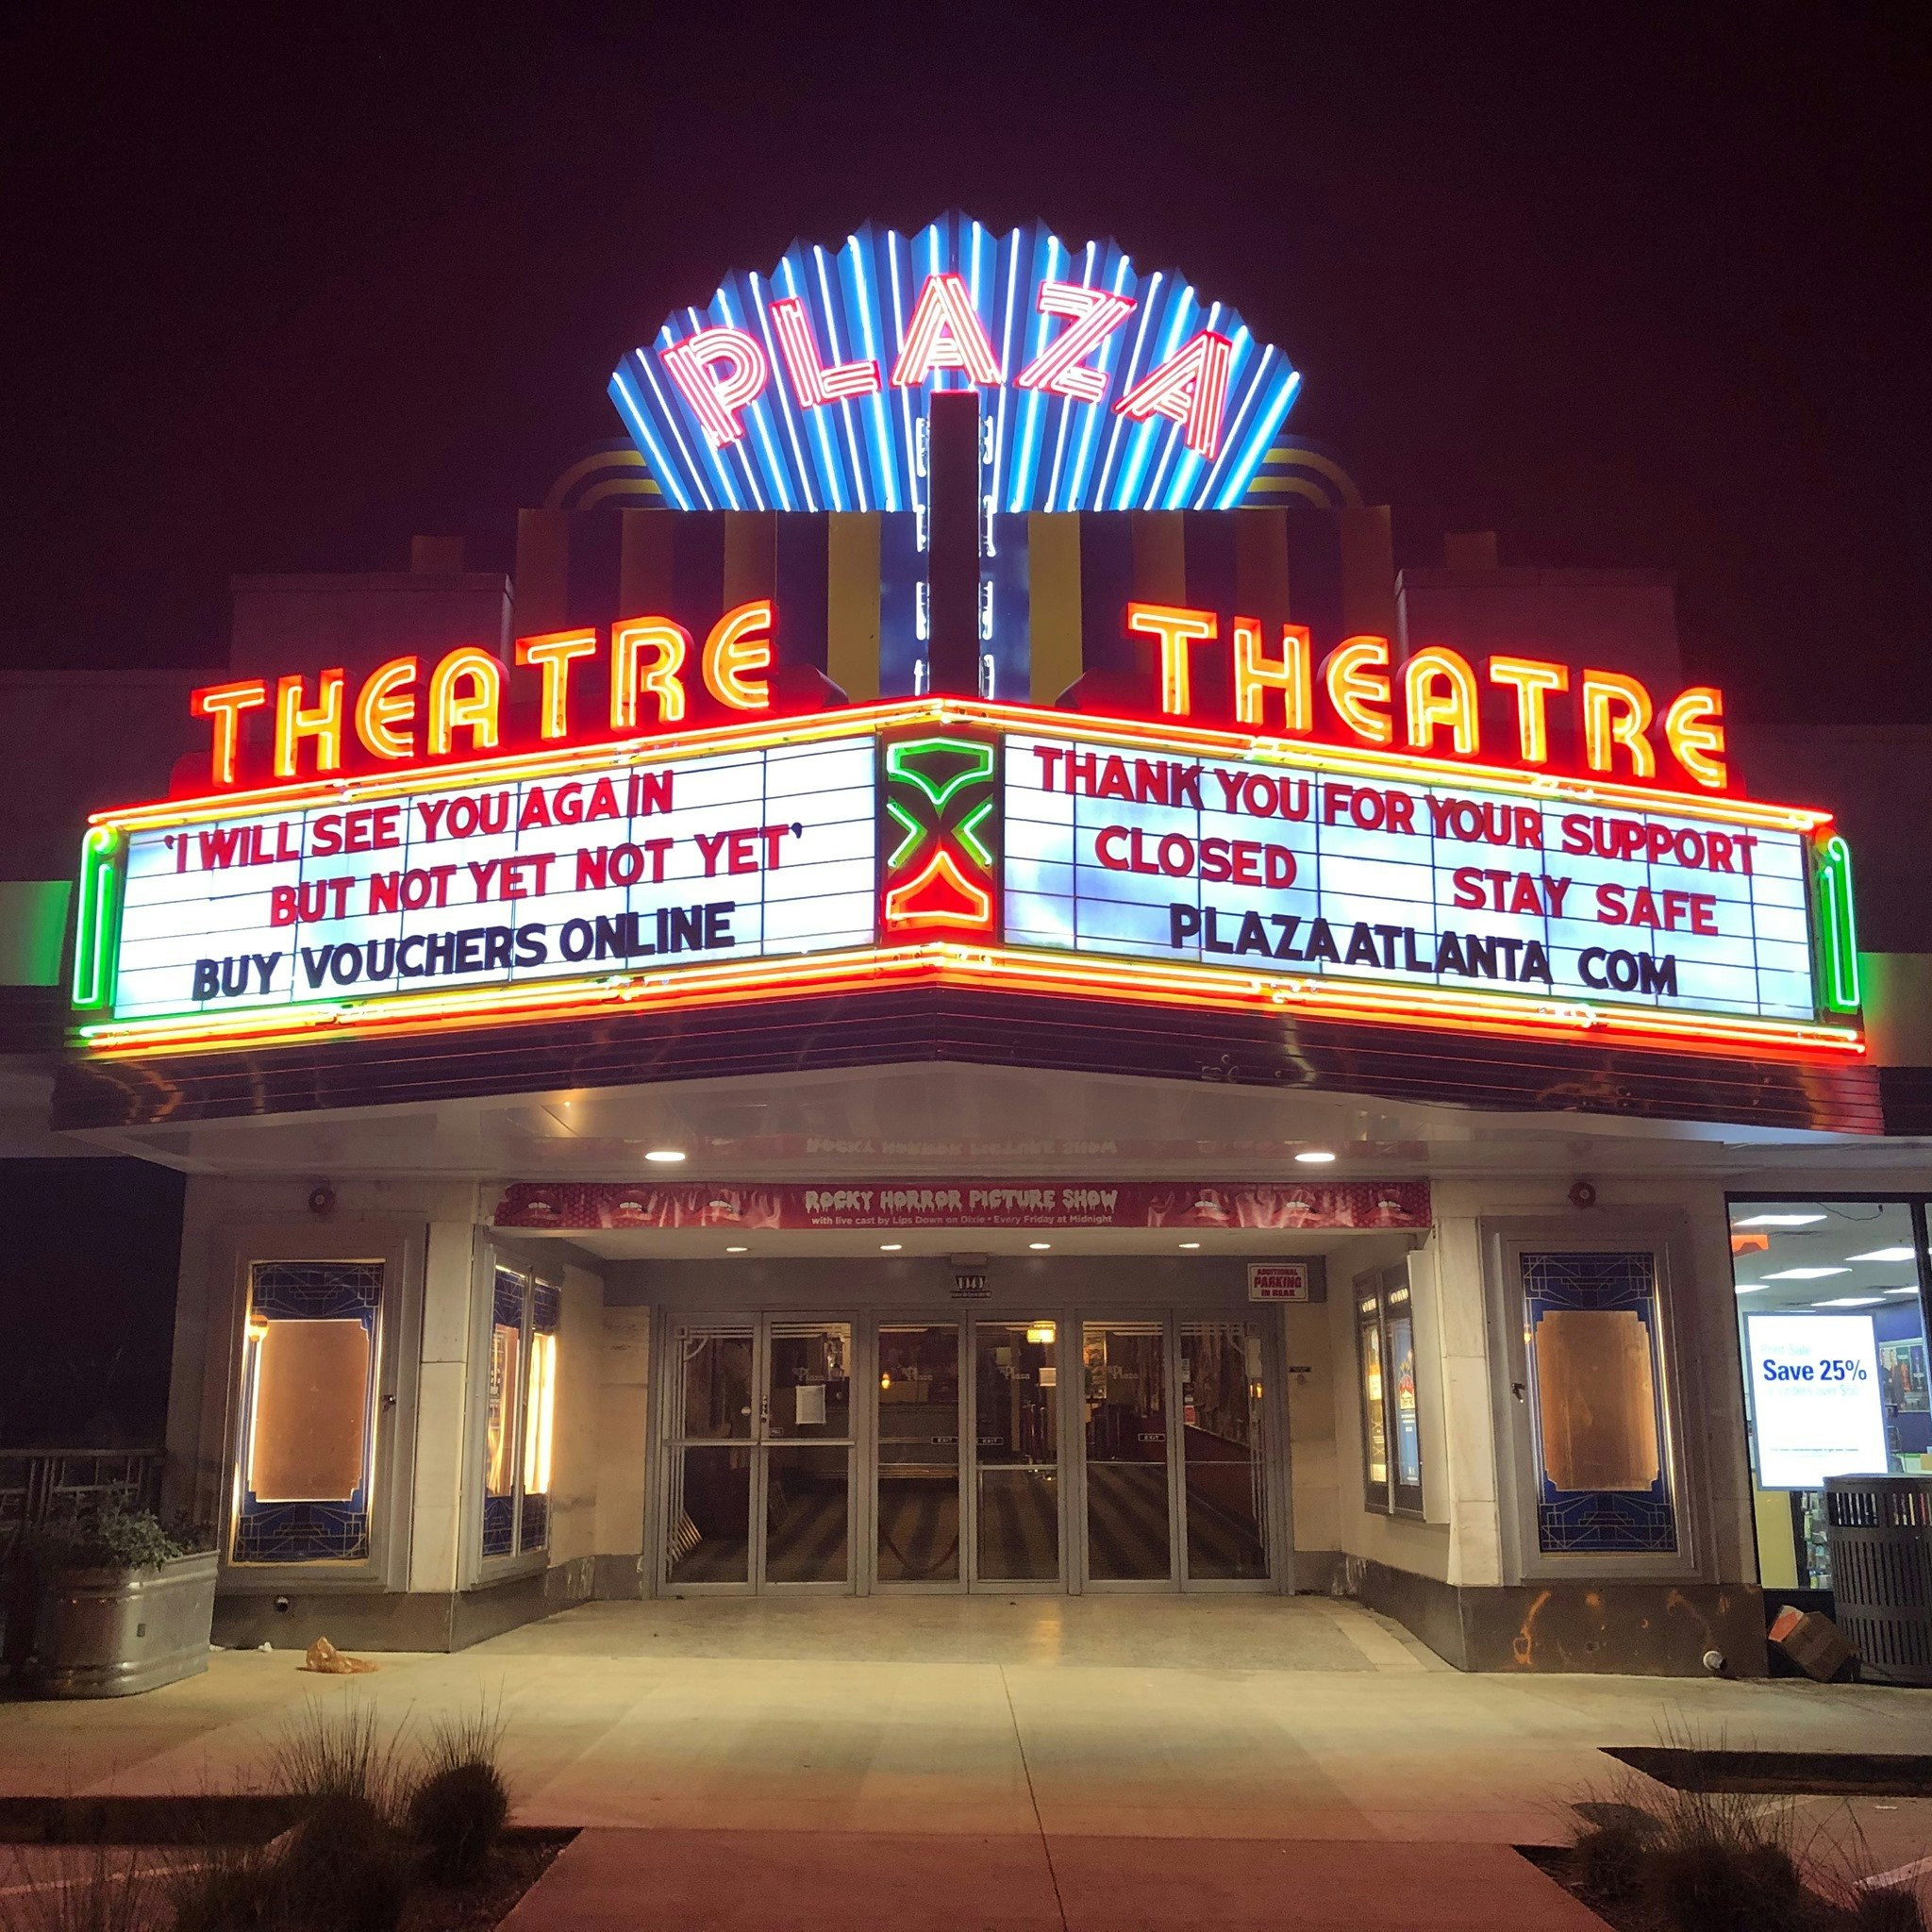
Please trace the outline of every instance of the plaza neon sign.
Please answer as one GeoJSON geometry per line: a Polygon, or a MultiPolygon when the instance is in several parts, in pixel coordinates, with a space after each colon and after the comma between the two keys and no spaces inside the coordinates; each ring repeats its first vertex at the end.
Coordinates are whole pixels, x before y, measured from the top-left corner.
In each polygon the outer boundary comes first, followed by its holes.
{"type": "Polygon", "coordinates": [[[1233,308],[1203,297],[1178,270],[1141,270],[1112,241],[1070,247],[1038,221],[1001,234],[956,212],[909,236],[866,225],[835,249],[795,242],[770,274],[730,274],[705,308],[686,308],[620,363],[609,383],[612,401],[668,503],[680,509],[916,512],[924,507],[925,400],[938,388],[975,388],[982,395],[981,492],[987,511],[1230,508],[1241,501],[1292,404],[1301,379],[1278,347],[1257,341],[1233,308]]]}

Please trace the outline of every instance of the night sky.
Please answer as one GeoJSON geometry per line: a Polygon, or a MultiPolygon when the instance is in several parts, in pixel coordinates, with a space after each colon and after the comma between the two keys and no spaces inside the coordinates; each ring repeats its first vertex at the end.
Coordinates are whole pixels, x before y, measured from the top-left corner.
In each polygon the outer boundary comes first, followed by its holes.
{"type": "Polygon", "coordinates": [[[1306,379],[1290,428],[1331,446],[1396,518],[1398,562],[1438,563],[1442,531],[1495,527],[1506,562],[1674,569],[1690,669],[1725,683],[1739,710],[1890,720],[1928,704],[1928,10],[1817,8],[620,8],[375,12],[25,8],[0,42],[0,258],[5,263],[0,663],[166,665],[221,658],[230,572],[402,568],[412,531],[466,531],[477,561],[508,564],[511,522],[577,451],[620,433],[603,388],[616,358],[734,266],[767,268],[793,235],[835,242],[867,217],[908,228],[955,205],[999,227],[1041,214],[1071,243],[1110,234],[1148,265],[1176,264],[1288,351],[1306,379]]]}

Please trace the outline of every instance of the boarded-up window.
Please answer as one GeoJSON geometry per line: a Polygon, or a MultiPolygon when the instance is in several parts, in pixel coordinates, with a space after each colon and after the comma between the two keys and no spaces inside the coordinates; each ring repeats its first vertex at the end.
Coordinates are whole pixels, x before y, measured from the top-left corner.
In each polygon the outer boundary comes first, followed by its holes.
{"type": "Polygon", "coordinates": [[[1619,1492],[1649,1491],[1658,1481],[1661,1466],[1650,1340],[1635,1310],[1568,1310],[1543,1313],[1535,1329],[1540,1430],[1546,1477],[1557,1490],[1619,1492]]]}
{"type": "Polygon", "coordinates": [[[347,1502],[360,1487],[364,1466],[370,1380],[370,1333],[362,1322],[352,1320],[286,1320],[268,1323],[259,1340],[254,1426],[250,1440],[247,1485],[258,1502],[347,1502]]]}

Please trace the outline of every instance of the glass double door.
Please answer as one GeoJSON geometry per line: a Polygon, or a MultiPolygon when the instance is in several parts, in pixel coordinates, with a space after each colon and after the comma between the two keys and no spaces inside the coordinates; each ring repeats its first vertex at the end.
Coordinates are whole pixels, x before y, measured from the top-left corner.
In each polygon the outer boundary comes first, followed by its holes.
{"type": "Polygon", "coordinates": [[[1063,1324],[1051,1319],[882,1324],[878,1331],[874,1579],[882,1586],[915,1583],[987,1588],[1266,1584],[1271,1575],[1261,1331],[1256,1323],[1163,1316],[1136,1320],[1090,1320],[1080,1324],[1077,1381],[1062,1389],[1063,1324]]]}
{"type": "Polygon", "coordinates": [[[1064,1579],[1058,1324],[1041,1320],[915,1323],[881,1323],[877,1334],[874,1580],[882,1585],[986,1586],[1057,1585],[1064,1579]]]}
{"type": "Polygon", "coordinates": [[[1174,1586],[1267,1582],[1271,1575],[1261,1331],[1252,1322],[1158,1318],[1085,1322],[1082,1328],[1083,1557],[1088,1584],[1174,1586]]]}
{"type": "Polygon", "coordinates": [[[760,1317],[723,1323],[675,1322],[671,1336],[676,1354],[668,1393],[664,1447],[670,1490],[665,1513],[664,1578],[673,1588],[808,1585],[850,1590],[853,1582],[853,1325],[849,1321],[760,1317]]]}
{"type": "Polygon", "coordinates": [[[1263,1426],[1262,1332],[1256,1322],[1160,1314],[1116,1319],[881,1319],[858,1332],[850,1320],[764,1315],[724,1321],[672,1320],[665,1406],[661,1579],[672,1590],[786,1588],[1153,1589],[1268,1583],[1271,1577],[1269,1471],[1263,1426]]]}

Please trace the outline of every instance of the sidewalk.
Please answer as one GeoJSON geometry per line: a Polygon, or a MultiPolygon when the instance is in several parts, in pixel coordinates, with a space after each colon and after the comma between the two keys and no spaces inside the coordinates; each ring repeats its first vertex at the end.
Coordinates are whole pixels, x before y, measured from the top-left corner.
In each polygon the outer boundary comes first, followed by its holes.
{"type": "MultiPolygon", "coordinates": [[[[1230,1597],[830,1598],[589,1605],[453,1657],[387,1656],[374,1677],[330,1680],[298,1672],[296,1653],[217,1655],[207,1675],[142,1698],[78,1705],[0,1704],[0,1790],[159,1792],[234,1787],[304,1697],[371,1699],[394,1723],[501,1699],[520,1821],[595,1828],[569,1850],[509,1922],[522,1932],[568,1924],[617,1925],[686,1900],[693,1925],[890,1925],[987,1924],[1211,1924],[1463,1926],[1560,1923],[1561,1895],[1517,1890],[1541,1877],[1507,1848],[1563,1837],[1565,1802],[1609,1782],[1604,1745],[1655,1743],[1667,1724],[1735,1748],[1924,1752],[1932,1695],[1874,1688],[1610,1677],[1467,1676],[1450,1670],[1396,1626],[1347,1603],[1230,1597]],[[1302,1905],[1335,1904],[1334,1918],[1241,1916],[1287,1904],[1276,1875],[1288,1865],[1302,1905]]],[[[1932,1851],[1932,1804],[1910,1801],[1861,1812],[1878,1871],[1932,1851]]]]}

